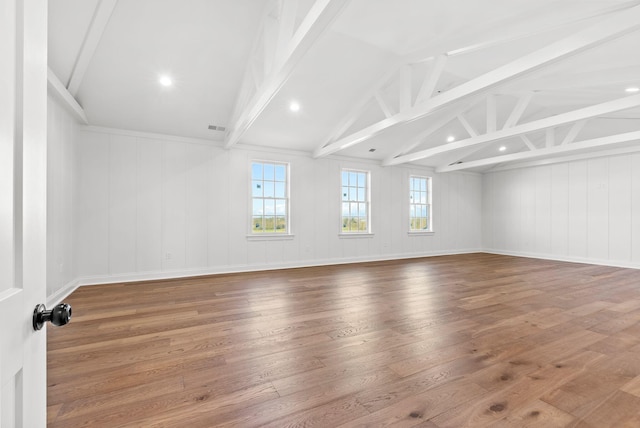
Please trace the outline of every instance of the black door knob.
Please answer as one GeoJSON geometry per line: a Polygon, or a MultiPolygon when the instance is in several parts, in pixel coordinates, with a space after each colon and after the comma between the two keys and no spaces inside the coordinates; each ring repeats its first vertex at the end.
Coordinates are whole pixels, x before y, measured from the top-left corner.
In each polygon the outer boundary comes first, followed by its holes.
{"type": "Polygon", "coordinates": [[[70,305],[65,303],[57,304],[52,310],[47,310],[44,304],[37,305],[33,314],[33,326],[34,330],[39,330],[43,327],[44,323],[49,321],[56,326],[61,326],[65,325],[70,321],[72,314],[72,309],[70,305]]]}

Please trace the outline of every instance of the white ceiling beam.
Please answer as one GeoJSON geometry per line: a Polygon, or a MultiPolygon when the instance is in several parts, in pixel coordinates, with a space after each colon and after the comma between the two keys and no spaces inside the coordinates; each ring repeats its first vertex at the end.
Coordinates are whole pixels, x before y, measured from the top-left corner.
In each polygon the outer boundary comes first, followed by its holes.
{"type": "Polygon", "coordinates": [[[486,101],[486,131],[487,133],[491,132],[495,132],[497,128],[497,115],[496,96],[493,94],[488,94],[486,101]]]}
{"type": "Polygon", "coordinates": [[[382,90],[384,86],[399,70],[403,64],[399,61],[394,61],[389,68],[365,93],[358,101],[354,103],[350,111],[329,135],[329,136],[321,145],[317,147],[314,153],[320,150],[334,141],[344,134],[355,122],[360,117],[367,107],[375,97],[376,93],[382,90]]]}
{"type": "Polygon", "coordinates": [[[415,104],[419,104],[432,97],[434,91],[447,63],[448,55],[442,54],[434,58],[432,67],[427,74],[418,93],[415,104]]]}
{"type": "Polygon", "coordinates": [[[489,171],[493,172],[530,167],[562,163],[595,158],[600,158],[610,156],[615,156],[632,153],[640,153],[640,147],[635,145],[630,147],[623,147],[599,150],[591,152],[572,154],[565,156],[560,156],[556,155],[543,159],[521,162],[515,162],[502,165],[498,164],[485,172],[489,171]]]}
{"type": "Polygon", "coordinates": [[[298,0],[280,0],[280,10],[278,22],[278,32],[277,45],[276,62],[277,66],[280,66],[285,58],[288,41],[293,38],[298,7],[298,0]]]}
{"type": "MultiPolygon", "coordinates": [[[[576,8],[571,20],[545,26],[538,26],[533,30],[515,28],[516,32],[510,31],[492,39],[488,39],[477,43],[450,50],[445,54],[451,57],[476,52],[490,48],[547,33],[572,25],[592,19],[599,18],[632,8],[638,4],[637,1],[633,2],[624,2],[600,9],[583,11],[576,8]]],[[[428,46],[405,54],[404,57],[408,63],[417,63],[434,59],[433,51],[434,46],[428,46]]],[[[498,28],[503,27],[521,19],[526,19],[530,18],[530,11],[526,11],[518,16],[505,18],[499,22],[494,22],[490,23],[491,28],[498,28]]],[[[474,33],[479,34],[484,32],[490,28],[481,25],[478,29],[473,29],[474,33]]]]}
{"type": "MultiPolygon", "coordinates": [[[[449,161],[445,163],[449,164],[460,161],[469,156],[483,149],[483,146],[473,146],[466,149],[452,152],[453,156],[451,156],[449,161]]],[[[465,128],[471,137],[475,137],[479,135],[478,133],[471,125],[462,114],[458,115],[458,119],[465,128]]],[[[495,98],[490,95],[489,98],[494,98],[493,106],[493,122],[495,125],[495,98]]],[[[489,103],[488,98],[487,101],[489,103]]]]}
{"type": "Polygon", "coordinates": [[[595,149],[612,145],[640,140],[640,130],[631,132],[604,137],[583,141],[562,146],[563,145],[541,149],[534,151],[521,152],[457,164],[444,166],[436,169],[437,172],[446,172],[474,168],[502,163],[552,156],[569,153],[595,149]]]}
{"type": "Polygon", "coordinates": [[[561,145],[565,145],[570,144],[574,141],[578,134],[582,129],[586,123],[587,121],[585,120],[575,122],[561,143],[561,145]]]}
{"type": "Polygon", "coordinates": [[[408,110],[412,104],[412,93],[411,70],[411,66],[407,64],[401,68],[400,72],[399,83],[399,110],[400,112],[408,110]]]}
{"type": "Polygon", "coordinates": [[[250,69],[250,72],[253,85],[253,89],[257,90],[258,89],[260,85],[262,80],[256,69],[255,63],[252,60],[249,65],[250,69]]]}
{"type": "Polygon", "coordinates": [[[391,117],[394,114],[387,102],[386,102],[382,96],[382,95],[379,90],[375,95],[375,98],[382,111],[387,118],[391,117]]]}
{"type": "Polygon", "coordinates": [[[555,129],[553,128],[547,128],[545,131],[545,147],[549,148],[554,146],[555,144],[555,129]]]}
{"type": "MultiPolygon", "coordinates": [[[[409,152],[422,143],[427,137],[440,129],[452,121],[462,116],[464,121],[467,119],[463,117],[464,112],[460,112],[456,109],[451,108],[450,111],[443,115],[438,120],[430,122],[430,126],[406,143],[398,150],[383,160],[382,165],[385,166],[391,165],[394,159],[409,152]]],[[[472,108],[479,101],[477,98],[468,104],[468,109],[472,108]]],[[[471,130],[474,131],[470,124],[471,130]]]]}
{"type": "Polygon", "coordinates": [[[458,122],[459,121],[468,133],[470,137],[476,137],[478,134],[477,130],[470,124],[462,112],[457,115],[458,122]]]}
{"type": "Polygon", "coordinates": [[[270,15],[267,15],[263,27],[263,34],[262,38],[263,46],[263,76],[269,76],[269,73],[276,67],[276,63],[278,52],[286,50],[278,45],[278,20],[270,15]]]}
{"type": "Polygon", "coordinates": [[[569,70],[565,72],[530,78],[518,85],[518,89],[553,91],[565,91],[588,88],[605,84],[610,85],[619,85],[630,84],[637,81],[640,70],[640,65],[624,65],[612,63],[604,63],[599,65],[597,70],[581,71],[569,70]]]}
{"type": "Polygon", "coordinates": [[[67,89],[73,97],[75,97],[83,80],[88,67],[105,30],[114,9],[118,0],[99,0],[94,13],[72,71],[67,85],[67,89]]]}
{"type": "MultiPolygon", "coordinates": [[[[472,146],[464,150],[453,152],[451,158],[445,163],[449,164],[460,161],[474,153],[482,149],[483,147],[472,146]]],[[[458,115],[458,119],[463,126],[467,131],[471,137],[475,137],[479,135],[478,133],[471,125],[462,114],[458,115]]],[[[493,121],[495,124],[495,103],[494,101],[493,114],[494,118],[493,121]]],[[[492,98],[491,94],[489,97],[492,98]]]]}
{"type": "Polygon", "coordinates": [[[528,106],[533,96],[534,92],[527,92],[520,97],[517,101],[515,106],[510,115],[504,124],[503,129],[507,129],[516,125],[522,116],[524,112],[528,106]]]}
{"type": "Polygon", "coordinates": [[[533,151],[537,150],[537,148],[526,135],[520,135],[521,140],[522,140],[529,149],[529,150],[533,151]]]}
{"type": "Polygon", "coordinates": [[[345,133],[356,121],[363,113],[369,105],[373,99],[370,95],[364,102],[358,103],[355,107],[337,127],[332,131],[330,135],[321,146],[317,147],[316,151],[335,140],[345,133]]]}
{"type": "Polygon", "coordinates": [[[443,153],[482,144],[485,144],[530,133],[560,126],[618,111],[624,110],[640,106],[640,95],[635,95],[576,110],[509,128],[471,138],[400,156],[393,159],[388,165],[394,165],[428,158],[443,153]]]}
{"type": "Polygon", "coordinates": [[[250,51],[250,55],[247,61],[247,65],[245,68],[243,80],[236,98],[231,117],[232,118],[238,117],[239,111],[257,91],[264,81],[265,77],[264,72],[264,66],[262,57],[264,53],[262,48],[264,44],[263,37],[265,31],[265,27],[273,10],[274,6],[271,2],[264,2],[259,26],[256,30],[256,36],[253,41],[250,51]]]}
{"type": "Polygon", "coordinates": [[[439,119],[433,122],[423,131],[407,142],[390,156],[384,159],[382,164],[384,166],[390,165],[396,157],[403,155],[416,147],[423,142],[423,140],[456,118],[459,114],[457,110],[452,110],[452,111],[444,115],[439,119]]]}
{"type": "Polygon", "coordinates": [[[70,113],[80,122],[86,125],[90,124],[89,123],[88,119],[83,109],[59,79],[49,67],[48,70],[47,80],[49,91],[60,100],[70,113]]]}
{"type": "Polygon", "coordinates": [[[445,156],[442,162],[443,165],[450,165],[461,162],[467,157],[477,152],[483,148],[481,147],[471,147],[466,149],[455,152],[452,152],[446,155],[445,156]]]}
{"type": "Polygon", "coordinates": [[[249,103],[238,116],[227,135],[225,145],[227,149],[235,145],[260,115],[286,82],[297,65],[310,48],[329,26],[331,22],[335,19],[347,3],[345,0],[316,0],[309,11],[300,24],[289,44],[280,66],[276,67],[254,95],[249,103]]]}
{"type": "Polygon", "coordinates": [[[332,144],[323,148],[315,153],[316,157],[325,156],[361,143],[378,135],[390,127],[410,122],[424,117],[446,106],[475,94],[487,91],[498,85],[515,79],[546,65],[618,37],[640,28],[640,6],[636,6],[601,21],[595,25],[504,65],[440,94],[409,110],[378,122],[348,136],[344,137],[332,144]]]}

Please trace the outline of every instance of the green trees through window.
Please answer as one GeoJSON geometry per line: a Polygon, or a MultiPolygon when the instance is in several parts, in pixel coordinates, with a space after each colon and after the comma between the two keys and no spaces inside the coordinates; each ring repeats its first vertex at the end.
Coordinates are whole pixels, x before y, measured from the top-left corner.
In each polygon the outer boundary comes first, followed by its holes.
{"type": "MultiPolygon", "coordinates": [[[[252,212],[250,222],[251,234],[290,234],[289,164],[281,162],[263,161],[251,161],[251,198],[252,212]]],[[[370,234],[371,228],[370,172],[352,169],[341,169],[341,216],[340,234],[370,234]]],[[[430,177],[410,175],[409,180],[409,232],[432,232],[432,193],[430,177]]]]}
{"type": "Polygon", "coordinates": [[[251,186],[252,208],[251,229],[253,233],[289,233],[289,199],[288,176],[288,164],[282,163],[253,161],[251,167],[251,186]]]}
{"type": "Polygon", "coordinates": [[[368,233],[370,230],[370,219],[369,215],[370,209],[369,176],[369,172],[353,170],[343,169],[341,177],[342,189],[342,193],[341,197],[342,203],[342,214],[341,218],[342,224],[341,229],[342,233],[368,233]]]}
{"type": "Polygon", "coordinates": [[[409,189],[410,231],[432,231],[431,224],[431,179],[428,177],[410,176],[409,181],[409,189]]]}

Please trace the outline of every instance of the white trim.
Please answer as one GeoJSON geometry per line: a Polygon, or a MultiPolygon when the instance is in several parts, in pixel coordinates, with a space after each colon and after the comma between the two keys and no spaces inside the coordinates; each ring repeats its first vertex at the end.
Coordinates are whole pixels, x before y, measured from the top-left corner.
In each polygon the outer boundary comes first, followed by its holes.
{"type": "Polygon", "coordinates": [[[247,235],[246,237],[248,241],[260,241],[293,240],[296,236],[293,234],[260,234],[256,233],[256,234],[247,235]]]}
{"type": "MultiPolygon", "coordinates": [[[[248,204],[249,208],[247,213],[248,215],[246,223],[248,227],[248,237],[260,237],[264,238],[282,236],[290,236],[293,240],[293,235],[291,229],[291,196],[291,163],[287,161],[255,159],[249,159],[248,168],[248,204]],[[286,168],[285,172],[286,174],[285,189],[286,209],[285,219],[286,227],[286,233],[281,234],[275,233],[263,233],[253,232],[253,183],[253,163],[260,163],[263,167],[263,175],[262,182],[265,183],[264,174],[264,164],[270,164],[274,165],[274,186],[275,184],[275,165],[284,165],[286,168]]],[[[274,190],[274,196],[270,198],[263,196],[259,198],[263,200],[271,199],[284,199],[275,197],[275,188],[274,190]]],[[[274,221],[278,216],[274,211],[274,221]]],[[[266,215],[263,212],[263,217],[266,215]]]]}
{"type": "Polygon", "coordinates": [[[197,144],[211,145],[218,146],[222,149],[222,141],[211,140],[167,134],[155,133],[117,128],[113,128],[88,125],[90,126],[81,126],[79,130],[83,131],[119,135],[137,137],[149,139],[197,144]]]}
{"type": "Polygon", "coordinates": [[[80,279],[76,278],[65,285],[56,291],[52,295],[47,296],[46,303],[47,308],[51,308],[56,305],[60,303],[80,286],[80,279]]]}
{"type": "MultiPolygon", "coordinates": [[[[370,170],[364,170],[356,168],[345,167],[341,166],[340,169],[339,184],[339,190],[338,194],[340,195],[339,202],[339,229],[338,236],[348,235],[346,236],[355,235],[373,235],[372,230],[372,211],[371,195],[372,174],[370,170]],[[343,197],[342,190],[344,186],[342,179],[343,174],[345,171],[349,172],[362,173],[366,174],[365,202],[367,213],[367,228],[366,232],[346,232],[342,230],[343,220],[343,208],[342,206],[344,202],[343,197]]],[[[360,203],[362,202],[349,200],[347,203],[360,203]]],[[[360,186],[356,185],[356,192],[359,187],[360,186]]],[[[354,187],[349,185],[346,187],[354,187]]],[[[351,213],[350,208],[349,211],[351,213]]]]}
{"type": "Polygon", "coordinates": [[[607,266],[634,269],[640,269],[640,263],[628,261],[615,261],[603,259],[595,259],[579,257],[565,256],[540,253],[524,252],[486,249],[482,252],[489,254],[504,255],[510,256],[532,258],[564,262],[577,263],[601,266],[607,266]]]}
{"type": "MultiPolygon", "coordinates": [[[[221,141],[179,136],[168,134],[154,133],[117,128],[113,128],[89,125],[86,126],[82,125],[78,127],[80,131],[137,137],[147,139],[205,145],[224,150],[223,146],[221,141]]],[[[250,144],[239,143],[234,146],[234,150],[242,150],[246,152],[251,152],[251,151],[290,156],[296,156],[314,159],[313,153],[300,150],[294,150],[274,147],[250,145],[250,144]]],[[[380,160],[359,158],[350,156],[333,154],[325,157],[327,159],[371,165],[381,167],[380,160]]],[[[414,164],[399,164],[394,167],[415,170],[423,170],[433,174],[435,171],[434,167],[424,165],[414,164]]],[[[483,176],[479,172],[460,170],[459,174],[474,176],[483,176]]]]}
{"type": "MultiPolygon", "coordinates": [[[[432,176],[426,176],[410,174],[409,176],[408,189],[408,199],[409,233],[411,234],[420,233],[418,234],[432,233],[434,232],[433,223],[433,186],[432,184],[433,180],[432,176]],[[428,229],[411,229],[411,208],[411,207],[416,205],[420,206],[424,205],[428,205],[428,229]],[[412,186],[411,182],[413,178],[422,179],[426,180],[426,186],[427,188],[425,192],[427,196],[427,203],[425,204],[412,202],[411,198],[412,186]]],[[[419,189],[418,192],[422,192],[419,189]]]]}
{"type": "MultiPolygon", "coordinates": [[[[185,270],[159,271],[112,275],[90,276],[83,276],[71,282],[64,289],[69,291],[65,294],[60,291],[55,294],[62,296],[61,300],[80,286],[170,279],[234,273],[253,272],[298,268],[326,266],[394,260],[403,260],[465,254],[481,253],[533,258],[556,261],[636,269],[640,269],[640,264],[631,262],[618,262],[609,260],[591,259],[522,252],[516,252],[488,249],[473,248],[447,251],[436,251],[421,253],[404,253],[388,255],[381,255],[370,257],[358,257],[343,259],[322,259],[314,261],[305,261],[265,265],[238,265],[185,270]]],[[[52,306],[56,300],[52,297],[47,299],[48,306],[52,306]]]]}
{"type": "Polygon", "coordinates": [[[78,279],[80,286],[115,283],[132,282],[169,279],[234,273],[267,271],[274,270],[335,265],[409,259],[424,258],[438,256],[478,253],[484,252],[480,249],[461,249],[463,250],[439,251],[420,253],[406,253],[368,257],[357,257],[349,258],[312,260],[288,263],[253,265],[238,265],[185,270],[159,271],[115,275],[83,276],[78,279]]]}
{"type": "Polygon", "coordinates": [[[368,233],[361,232],[363,233],[357,232],[352,232],[348,233],[339,233],[338,236],[341,239],[363,238],[372,238],[376,235],[373,233],[366,232],[368,233]]]}
{"type": "Polygon", "coordinates": [[[433,231],[409,231],[407,232],[408,236],[431,236],[435,235],[435,232],[433,231]]]}

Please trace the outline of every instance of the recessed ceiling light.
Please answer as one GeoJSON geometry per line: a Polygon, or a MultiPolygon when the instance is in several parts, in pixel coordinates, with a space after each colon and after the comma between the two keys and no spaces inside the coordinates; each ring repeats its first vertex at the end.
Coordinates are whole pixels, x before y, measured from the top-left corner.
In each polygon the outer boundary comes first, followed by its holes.
{"type": "Polygon", "coordinates": [[[447,138],[447,142],[451,142],[455,141],[455,137],[453,136],[448,136],[447,138]]]}
{"type": "Polygon", "coordinates": [[[506,150],[506,146],[500,146],[499,148],[499,152],[500,150],[501,152],[506,150]]]}
{"type": "Polygon", "coordinates": [[[640,88],[638,87],[629,87],[624,90],[628,93],[632,93],[639,92],[640,90],[640,88]]]}
{"type": "Polygon", "coordinates": [[[168,76],[164,75],[159,78],[159,83],[163,86],[168,87],[172,85],[173,84],[172,79],[168,76]]]}
{"type": "Polygon", "coordinates": [[[294,112],[298,112],[299,111],[301,107],[299,103],[296,101],[292,101],[289,106],[290,111],[294,112]]]}

